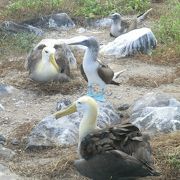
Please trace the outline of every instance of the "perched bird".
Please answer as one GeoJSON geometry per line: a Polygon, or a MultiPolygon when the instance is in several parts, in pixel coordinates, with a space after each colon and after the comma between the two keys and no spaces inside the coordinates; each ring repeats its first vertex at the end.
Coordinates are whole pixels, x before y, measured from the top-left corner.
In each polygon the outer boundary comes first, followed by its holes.
{"type": "Polygon", "coordinates": [[[110,36],[117,37],[132,30],[137,28],[138,23],[145,19],[150,11],[152,10],[152,8],[150,9],[144,13],[143,13],[130,21],[123,19],[122,18],[120,14],[119,13],[115,13],[110,16],[110,17],[112,20],[112,22],[110,30],[110,36]]]}
{"type": "Polygon", "coordinates": [[[56,119],[72,113],[78,111],[83,113],[83,118],[80,123],[79,130],[79,138],[78,149],[81,159],[75,161],[75,166],[78,171],[83,175],[87,177],[91,178],[95,180],[110,180],[108,179],[117,180],[123,178],[132,178],[150,176],[156,176],[160,174],[154,170],[151,149],[150,145],[148,141],[148,136],[143,135],[138,128],[130,123],[127,123],[112,127],[100,130],[97,126],[98,105],[94,99],[88,96],[81,97],[71,105],[65,109],[57,112],[54,115],[56,119]]]}
{"type": "Polygon", "coordinates": [[[104,97],[105,90],[106,84],[110,84],[119,85],[119,83],[114,81],[114,79],[118,77],[121,72],[117,73],[114,73],[112,69],[107,65],[98,60],[99,45],[97,41],[94,37],[88,37],[87,39],[80,41],[72,43],[67,43],[70,45],[82,45],[87,47],[83,60],[83,62],[80,67],[81,69],[81,73],[84,78],[88,83],[88,91],[87,95],[94,97],[96,100],[103,101],[105,100],[104,97]],[[101,87],[100,93],[95,95],[95,94],[93,91],[93,86],[94,84],[99,85],[100,89],[101,87]]]}
{"type": "Polygon", "coordinates": [[[64,60],[63,53],[60,51],[62,50],[61,45],[54,45],[54,47],[50,47],[45,45],[46,44],[40,44],[37,48],[32,50],[29,55],[26,62],[25,66],[29,73],[31,79],[38,82],[46,82],[54,80],[65,81],[69,81],[70,71],[70,67],[69,69],[68,61],[67,63],[65,58],[64,60]]]}

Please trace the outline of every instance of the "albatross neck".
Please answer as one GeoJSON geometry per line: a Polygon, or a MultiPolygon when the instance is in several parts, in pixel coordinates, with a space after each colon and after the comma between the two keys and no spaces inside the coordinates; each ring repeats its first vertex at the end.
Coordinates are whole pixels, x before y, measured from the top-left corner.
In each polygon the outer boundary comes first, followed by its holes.
{"type": "Polygon", "coordinates": [[[85,112],[83,116],[83,120],[82,118],[79,129],[79,142],[81,142],[81,141],[84,137],[90,133],[95,131],[97,128],[97,111],[98,111],[96,107],[90,106],[89,106],[87,110],[85,112]]]}

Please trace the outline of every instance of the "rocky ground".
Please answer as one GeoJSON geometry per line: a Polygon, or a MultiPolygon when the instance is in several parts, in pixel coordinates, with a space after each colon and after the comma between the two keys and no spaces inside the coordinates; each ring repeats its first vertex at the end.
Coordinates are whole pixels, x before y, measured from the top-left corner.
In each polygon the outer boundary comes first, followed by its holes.
{"type": "MultiPolygon", "coordinates": [[[[72,72],[73,79],[72,82],[63,84],[48,84],[44,85],[35,83],[30,80],[27,73],[24,68],[24,61],[27,55],[26,53],[25,55],[15,57],[10,54],[9,61],[0,61],[0,83],[11,85],[15,88],[10,94],[1,96],[0,103],[4,106],[4,110],[0,112],[0,134],[6,137],[5,147],[12,149],[17,154],[11,158],[0,158],[0,162],[10,167],[11,170],[20,176],[19,179],[78,179],[76,180],[83,179],[73,168],[73,161],[76,156],[76,147],[47,149],[34,152],[25,152],[25,146],[26,138],[33,126],[46,116],[55,112],[57,101],[65,97],[75,100],[86,92],[86,83],[82,78],[78,70],[72,72]]],[[[115,72],[118,71],[125,70],[117,80],[122,84],[119,86],[115,86],[109,85],[107,89],[112,94],[106,97],[115,107],[119,107],[122,104],[132,104],[136,99],[149,92],[163,92],[171,95],[180,101],[180,83],[178,73],[180,70],[177,66],[157,65],[156,62],[151,61],[151,57],[146,57],[146,60],[136,57],[119,59],[112,57],[106,57],[100,56],[99,58],[108,64],[115,72]]],[[[45,33],[47,38],[69,38],[78,35],[96,36],[101,44],[105,44],[114,39],[109,37],[108,29],[87,29],[87,31],[83,33],[78,33],[77,28],[68,31],[54,32],[45,33]]],[[[178,134],[173,136],[175,144],[180,144],[177,138],[178,134]]],[[[155,143],[159,140],[153,141],[155,147],[160,147],[155,143]]],[[[161,170],[162,167],[157,167],[161,170]]]]}

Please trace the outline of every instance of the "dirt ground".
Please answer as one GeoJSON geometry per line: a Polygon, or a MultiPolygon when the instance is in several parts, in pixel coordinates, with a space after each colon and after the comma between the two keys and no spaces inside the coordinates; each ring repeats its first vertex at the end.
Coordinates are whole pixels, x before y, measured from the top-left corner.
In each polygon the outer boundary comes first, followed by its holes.
{"type": "MultiPolygon", "coordinates": [[[[52,84],[40,85],[31,81],[28,77],[28,74],[24,68],[24,61],[27,55],[27,54],[17,57],[10,56],[9,61],[0,61],[0,83],[15,86],[13,93],[0,99],[0,103],[5,107],[5,111],[0,111],[0,132],[9,140],[6,146],[14,150],[17,154],[13,161],[5,162],[10,168],[13,171],[26,179],[64,179],[81,180],[85,179],[75,171],[73,167],[73,161],[77,156],[77,147],[49,149],[35,152],[25,152],[25,144],[26,138],[32,127],[40,121],[44,117],[55,112],[56,103],[62,98],[71,98],[69,99],[74,100],[86,93],[86,83],[82,78],[78,70],[71,73],[74,75],[72,82],[63,84],[52,84]],[[11,145],[10,142],[14,137],[21,141],[18,146],[11,145]]],[[[177,76],[177,67],[169,65],[158,65],[151,61],[151,57],[147,57],[147,61],[143,61],[136,58],[125,58],[117,59],[113,57],[103,57],[98,57],[108,64],[115,72],[118,71],[125,70],[117,80],[122,84],[119,86],[108,85],[107,91],[112,92],[111,96],[107,96],[107,101],[110,101],[116,107],[126,103],[131,104],[138,98],[149,92],[162,92],[167,93],[180,100],[180,82],[174,81],[177,76]]],[[[109,37],[109,33],[107,29],[89,29],[84,33],[78,35],[93,35],[103,44],[113,40],[113,39],[109,37]]],[[[50,32],[46,34],[46,38],[69,38],[77,35],[77,28],[69,31],[55,32],[50,32]]]]}

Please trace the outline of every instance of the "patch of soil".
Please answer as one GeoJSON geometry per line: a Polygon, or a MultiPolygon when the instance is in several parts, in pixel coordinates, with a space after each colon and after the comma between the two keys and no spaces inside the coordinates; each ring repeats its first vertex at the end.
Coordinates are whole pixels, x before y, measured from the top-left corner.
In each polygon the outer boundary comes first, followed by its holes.
{"type": "Polygon", "coordinates": [[[152,87],[156,88],[154,87],[158,87],[163,84],[169,84],[174,82],[175,77],[176,76],[172,74],[169,74],[165,75],[152,77],[148,76],[147,77],[145,76],[137,76],[129,77],[129,79],[127,83],[134,86],[139,86],[152,87]]]}

